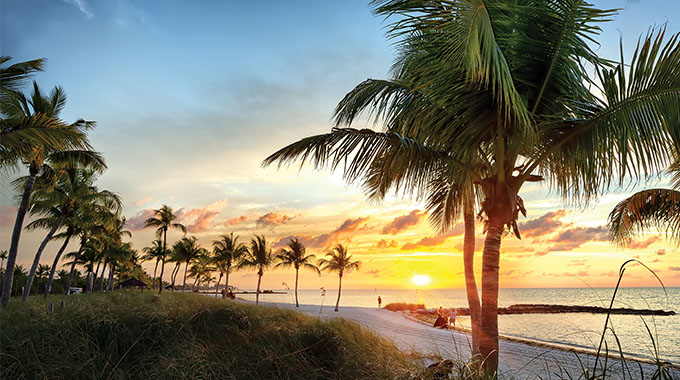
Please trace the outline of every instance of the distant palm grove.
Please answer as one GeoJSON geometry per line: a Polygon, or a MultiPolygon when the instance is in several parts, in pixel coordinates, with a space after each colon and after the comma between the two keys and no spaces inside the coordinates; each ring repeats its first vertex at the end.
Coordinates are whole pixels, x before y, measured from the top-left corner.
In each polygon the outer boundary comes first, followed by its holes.
{"type": "MultiPolygon", "coordinates": [[[[295,271],[295,295],[297,307],[298,273],[301,268],[320,274],[318,264],[326,262],[306,253],[304,245],[297,239],[292,239],[287,248],[274,253],[264,236],[254,236],[250,244],[243,243],[232,233],[222,235],[211,243],[211,248],[202,247],[196,236],[186,236],[186,229],[172,208],[166,205],[153,211],[153,216],[145,221],[145,227],[155,229],[156,239],[139,252],[124,240],[133,236],[127,229],[120,196],[113,191],[98,188],[95,181],[107,168],[104,157],[90,145],[86,133],[96,126],[95,122],[81,119],[68,123],[58,116],[67,103],[63,88],[56,87],[46,94],[34,81],[29,95],[22,91],[31,75],[43,69],[44,59],[10,64],[11,57],[0,57],[1,115],[0,164],[4,170],[24,171],[27,175],[18,178],[12,184],[18,196],[18,207],[9,249],[0,251],[0,276],[3,307],[14,296],[26,300],[30,295],[68,294],[73,287],[86,292],[110,291],[118,288],[119,283],[134,278],[157,290],[189,290],[214,289],[216,297],[222,288],[222,298],[226,297],[230,275],[234,270],[255,269],[258,276],[256,298],[258,304],[262,278],[268,269],[293,267],[295,271]],[[47,231],[35,254],[30,268],[15,264],[23,229],[47,231]],[[168,230],[180,230],[185,236],[174,242],[167,242],[168,230]],[[51,263],[41,261],[44,251],[56,249],[56,255],[51,263]],[[153,274],[149,275],[140,265],[146,261],[154,264],[153,274]],[[77,251],[65,252],[70,242],[77,242],[77,251]],[[170,281],[164,281],[166,264],[170,264],[170,281]],[[24,226],[25,215],[31,215],[33,220],[24,226]]],[[[328,253],[332,258],[337,247],[328,253]]]]}

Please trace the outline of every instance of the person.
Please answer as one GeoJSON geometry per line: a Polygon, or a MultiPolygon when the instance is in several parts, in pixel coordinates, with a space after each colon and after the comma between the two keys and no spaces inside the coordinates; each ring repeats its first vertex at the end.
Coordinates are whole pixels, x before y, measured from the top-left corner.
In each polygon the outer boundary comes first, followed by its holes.
{"type": "Polygon", "coordinates": [[[452,314],[452,316],[450,318],[450,322],[455,330],[456,317],[457,315],[457,309],[454,308],[452,314]]]}
{"type": "Polygon", "coordinates": [[[378,296],[378,300],[377,298],[379,307],[380,309],[381,307],[382,300],[380,296],[378,296]]]}

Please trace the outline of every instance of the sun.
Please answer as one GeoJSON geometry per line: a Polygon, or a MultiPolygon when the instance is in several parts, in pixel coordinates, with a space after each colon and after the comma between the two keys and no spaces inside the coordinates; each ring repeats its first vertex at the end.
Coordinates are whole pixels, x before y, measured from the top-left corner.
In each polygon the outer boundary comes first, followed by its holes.
{"type": "Polygon", "coordinates": [[[424,286],[430,283],[431,280],[429,276],[426,275],[416,274],[411,278],[411,280],[415,285],[420,286],[424,286]]]}

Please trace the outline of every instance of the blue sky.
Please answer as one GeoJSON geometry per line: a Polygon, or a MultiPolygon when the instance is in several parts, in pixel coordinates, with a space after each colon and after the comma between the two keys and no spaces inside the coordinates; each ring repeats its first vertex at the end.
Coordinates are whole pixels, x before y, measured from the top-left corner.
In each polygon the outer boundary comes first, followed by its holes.
{"type": "MultiPolygon", "coordinates": [[[[249,214],[254,219],[272,212],[306,221],[295,226],[302,229],[319,228],[318,233],[332,231],[347,218],[382,213],[392,217],[421,205],[395,199],[382,208],[368,207],[358,187],[346,187],[338,176],[311,171],[260,169],[261,160],[278,148],[302,137],[328,131],[334,106],[354,86],[367,78],[386,78],[394,53],[385,35],[383,20],[372,15],[366,1],[272,1],[250,2],[233,1],[31,0],[3,0],[1,18],[1,52],[17,61],[47,57],[47,69],[35,78],[44,89],[60,84],[68,93],[68,103],[62,115],[67,120],[82,118],[98,121],[98,128],[91,133],[91,143],[106,156],[110,168],[98,184],[121,194],[125,203],[125,213],[130,219],[143,214],[144,210],[166,203],[191,215],[186,217],[195,224],[208,217],[213,229],[195,232],[207,243],[229,219],[249,214]]],[[[601,8],[624,8],[615,21],[604,25],[599,54],[618,59],[619,39],[623,38],[626,55],[630,56],[640,35],[667,22],[669,32],[680,32],[680,0],[622,1],[595,1],[601,8]]],[[[623,195],[611,195],[593,209],[572,214],[571,218],[589,226],[602,225],[610,208],[623,195]]],[[[563,206],[541,188],[524,192],[533,205],[531,218],[563,206]]],[[[19,262],[28,263],[43,232],[27,234],[20,248],[19,262]]],[[[141,248],[151,240],[152,231],[135,231],[135,248],[141,248]]],[[[8,241],[11,222],[0,226],[3,245],[8,241]]],[[[241,228],[244,236],[261,230],[261,223],[241,228]]],[[[9,207],[7,188],[1,188],[0,206],[9,207]]],[[[273,239],[290,231],[275,230],[271,234],[273,239]]]]}

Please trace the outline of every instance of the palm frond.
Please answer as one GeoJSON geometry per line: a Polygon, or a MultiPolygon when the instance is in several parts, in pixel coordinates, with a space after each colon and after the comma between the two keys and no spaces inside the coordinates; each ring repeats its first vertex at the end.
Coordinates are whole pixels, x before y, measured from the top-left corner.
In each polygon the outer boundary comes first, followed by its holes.
{"type": "Polygon", "coordinates": [[[609,215],[608,224],[612,241],[621,246],[628,244],[632,237],[651,228],[656,228],[666,233],[673,240],[680,243],[680,191],[668,189],[648,189],[639,192],[620,202],[609,215]]]}

